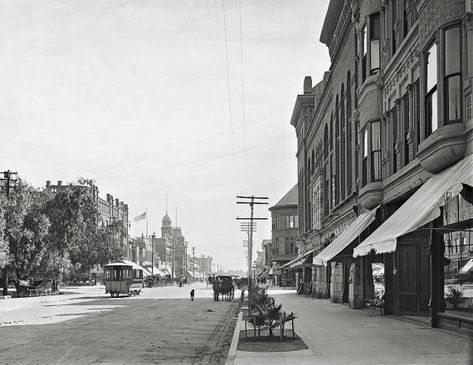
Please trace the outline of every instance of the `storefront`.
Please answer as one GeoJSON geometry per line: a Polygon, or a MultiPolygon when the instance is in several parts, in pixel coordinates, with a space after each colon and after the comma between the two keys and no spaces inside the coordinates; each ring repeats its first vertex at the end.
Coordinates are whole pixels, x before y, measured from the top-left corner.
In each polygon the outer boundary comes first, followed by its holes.
{"type": "MultiPolygon", "coordinates": [[[[353,257],[384,256],[386,291],[386,312],[399,314],[430,315],[433,327],[438,327],[445,315],[445,304],[446,272],[450,273],[451,258],[445,256],[445,236],[450,235],[453,240],[455,232],[463,232],[463,241],[458,240],[461,251],[466,254],[465,241],[471,248],[471,229],[473,225],[473,211],[471,201],[467,202],[473,178],[473,156],[469,155],[458,163],[429,178],[423,185],[370,236],[354,249],[353,257]],[[462,203],[461,215],[458,208],[454,220],[452,216],[451,197],[462,203]]],[[[466,264],[466,260],[460,260],[458,266],[466,264]]],[[[466,308],[465,314],[473,308],[466,308]]],[[[467,299],[464,303],[472,301],[467,299]]]]}

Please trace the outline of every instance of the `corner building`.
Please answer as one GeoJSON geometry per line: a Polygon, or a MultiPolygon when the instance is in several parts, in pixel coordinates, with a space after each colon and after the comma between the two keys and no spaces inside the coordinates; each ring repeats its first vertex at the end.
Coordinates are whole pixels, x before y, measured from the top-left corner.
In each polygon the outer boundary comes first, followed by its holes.
{"type": "MultiPolygon", "coordinates": [[[[454,281],[473,255],[470,231],[472,227],[473,137],[472,101],[473,71],[473,0],[454,0],[446,2],[438,0],[365,0],[339,1],[331,0],[319,40],[328,46],[332,67],[315,87],[308,76],[304,81],[304,94],[297,96],[291,123],[295,127],[298,143],[299,212],[301,217],[299,240],[313,254],[312,277],[312,295],[320,297],[330,297],[332,301],[348,303],[353,308],[361,307],[374,298],[376,287],[372,269],[378,265],[384,268],[382,279],[387,313],[430,316],[433,326],[473,328],[473,321],[451,317],[444,293],[447,284],[454,281]]],[[[471,300],[465,297],[461,304],[466,311],[470,310],[471,300]]]]}

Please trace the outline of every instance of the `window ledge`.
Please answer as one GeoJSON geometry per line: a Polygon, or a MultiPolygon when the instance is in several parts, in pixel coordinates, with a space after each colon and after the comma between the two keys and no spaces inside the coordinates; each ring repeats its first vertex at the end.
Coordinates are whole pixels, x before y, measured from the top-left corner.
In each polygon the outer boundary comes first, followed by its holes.
{"type": "Polygon", "coordinates": [[[441,127],[435,131],[420,144],[417,156],[419,159],[422,167],[427,171],[434,174],[452,165],[462,159],[464,156],[466,148],[465,135],[465,123],[456,123],[441,127]]]}

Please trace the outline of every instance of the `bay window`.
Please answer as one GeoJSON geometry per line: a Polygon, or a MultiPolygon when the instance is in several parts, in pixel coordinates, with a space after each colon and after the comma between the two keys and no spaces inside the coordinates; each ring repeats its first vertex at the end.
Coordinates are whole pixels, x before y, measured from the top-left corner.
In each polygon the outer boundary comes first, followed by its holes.
{"type": "Polygon", "coordinates": [[[445,43],[444,52],[445,63],[444,78],[444,98],[445,124],[449,124],[456,123],[461,121],[461,48],[460,27],[456,26],[446,30],[444,39],[445,43]]]}
{"type": "Polygon", "coordinates": [[[368,177],[367,175],[368,163],[368,132],[366,126],[361,132],[362,136],[362,186],[365,186],[367,183],[368,177]]]}
{"type": "Polygon", "coordinates": [[[381,178],[381,135],[380,122],[376,121],[371,123],[371,181],[380,180],[381,178]]]}
{"type": "Polygon", "coordinates": [[[374,74],[378,73],[380,64],[380,14],[376,13],[370,16],[370,59],[370,74],[374,74]]]}
{"type": "Polygon", "coordinates": [[[426,81],[427,89],[426,87],[425,106],[425,117],[426,121],[425,130],[425,136],[428,136],[438,128],[437,103],[437,46],[434,42],[430,47],[426,54],[426,81]]]}

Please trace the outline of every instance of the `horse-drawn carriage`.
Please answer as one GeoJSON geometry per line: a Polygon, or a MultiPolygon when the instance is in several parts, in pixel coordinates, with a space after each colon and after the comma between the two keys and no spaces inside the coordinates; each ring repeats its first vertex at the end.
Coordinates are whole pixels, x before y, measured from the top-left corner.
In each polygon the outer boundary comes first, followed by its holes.
{"type": "Polygon", "coordinates": [[[218,301],[221,294],[221,300],[229,300],[229,301],[233,300],[235,291],[234,286],[233,279],[231,276],[221,275],[212,277],[211,275],[209,278],[209,282],[212,286],[214,291],[214,300],[218,301]]]}
{"type": "Polygon", "coordinates": [[[124,260],[118,260],[104,266],[104,277],[105,293],[111,293],[109,295],[118,297],[120,294],[131,295],[140,295],[143,287],[143,268],[140,266],[132,262],[124,260]]]}

